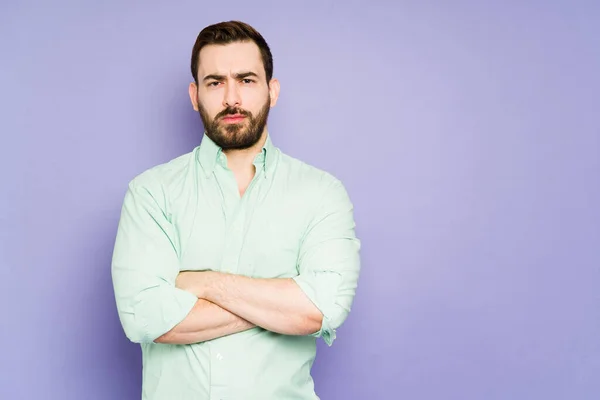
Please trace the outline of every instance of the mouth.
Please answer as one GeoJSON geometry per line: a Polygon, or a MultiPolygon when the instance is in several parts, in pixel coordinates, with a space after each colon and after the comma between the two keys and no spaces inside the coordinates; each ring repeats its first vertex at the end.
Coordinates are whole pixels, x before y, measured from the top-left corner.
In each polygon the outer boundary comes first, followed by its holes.
{"type": "Polygon", "coordinates": [[[242,121],[247,117],[241,114],[230,114],[223,117],[222,118],[223,122],[228,123],[238,123],[242,121]]]}

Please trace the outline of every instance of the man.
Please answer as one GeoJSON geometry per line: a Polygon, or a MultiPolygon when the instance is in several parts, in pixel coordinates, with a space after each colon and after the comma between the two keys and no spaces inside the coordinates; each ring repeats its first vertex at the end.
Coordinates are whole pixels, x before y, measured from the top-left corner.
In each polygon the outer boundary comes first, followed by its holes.
{"type": "Polygon", "coordinates": [[[359,242],[354,233],[353,207],[342,184],[333,176],[286,155],[273,145],[266,126],[270,108],[277,103],[280,85],[273,76],[272,52],[261,35],[248,24],[232,20],[202,29],[193,48],[191,67],[194,80],[188,88],[192,106],[199,113],[205,129],[201,144],[190,153],[141,173],[130,182],[124,201],[113,257],[112,274],[119,316],[127,337],[143,347],[143,400],[204,399],[318,399],[310,372],[316,353],[316,338],[321,337],[330,346],[351,308],[359,274],[359,242]]]}

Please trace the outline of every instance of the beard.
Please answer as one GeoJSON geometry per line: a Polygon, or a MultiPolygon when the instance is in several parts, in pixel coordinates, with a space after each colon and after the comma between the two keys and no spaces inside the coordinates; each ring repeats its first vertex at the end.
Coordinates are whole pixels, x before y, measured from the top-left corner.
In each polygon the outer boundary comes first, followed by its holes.
{"type": "Polygon", "coordinates": [[[198,98],[198,107],[200,116],[205,129],[205,134],[218,146],[225,150],[240,150],[249,148],[255,145],[260,139],[266,125],[270,108],[270,95],[265,104],[255,116],[249,111],[236,107],[227,107],[211,119],[198,98]],[[237,114],[247,117],[240,123],[223,123],[222,118],[228,115],[235,115],[237,114]]]}

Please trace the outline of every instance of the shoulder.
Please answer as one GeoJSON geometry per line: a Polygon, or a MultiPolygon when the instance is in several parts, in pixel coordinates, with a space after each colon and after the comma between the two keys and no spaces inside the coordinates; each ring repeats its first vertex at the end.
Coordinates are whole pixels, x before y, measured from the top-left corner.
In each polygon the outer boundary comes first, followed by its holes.
{"type": "Polygon", "coordinates": [[[145,170],[132,178],[129,182],[129,186],[135,188],[146,188],[150,189],[163,188],[167,188],[177,181],[181,176],[186,174],[192,160],[197,152],[193,151],[177,157],[167,162],[156,165],[145,170]]]}
{"type": "Polygon", "coordinates": [[[132,178],[128,184],[128,192],[133,195],[150,197],[164,209],[167,207],[169,198],[177,189],[183,185],[186,178],[189,174],[194,160],[196,156],[196,148],[194,150],[163,163],[156,165],[145,170],[132,178]]]}
{"type": "Polygon", "coordinates": [[[306,199],[308,198],[312,200],[311,202],[321,203],[331,197],[343,198],[347,197],[346,189],[342,181],[336,176],[330,172],[283,153],[281,153],[278,171],[279,179],[287,181],[289,190],[294,193],[306,199]]]}

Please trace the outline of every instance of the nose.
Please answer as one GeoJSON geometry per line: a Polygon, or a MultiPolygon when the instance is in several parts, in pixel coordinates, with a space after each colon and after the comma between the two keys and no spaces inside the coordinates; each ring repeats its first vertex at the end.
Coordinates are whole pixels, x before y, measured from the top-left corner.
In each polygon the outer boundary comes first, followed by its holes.
{"type": "Polygon", "coordinates": [[[227,82],[225,89],[224,97],[223,102],[223,106],[228,107],[239,107],[241,104],[241,97],[239,92],[239,88],[237,86],[235,82],[227,82]]]}

